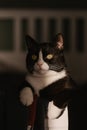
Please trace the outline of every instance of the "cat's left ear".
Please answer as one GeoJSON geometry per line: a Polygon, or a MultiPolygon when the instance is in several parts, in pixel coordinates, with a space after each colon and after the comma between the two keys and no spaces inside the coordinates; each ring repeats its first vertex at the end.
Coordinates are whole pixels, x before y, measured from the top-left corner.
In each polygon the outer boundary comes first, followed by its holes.
{"type": "Polygon", "coordinates": [[[28,49],[30,49],[34,47],[34,45],[35,47],[37,43],[36,42],[31,36],[27,35],[25,37],[26,44],[28,49]]]}
{"type": "Polygon", "coordinates": [[[56,36],[56,48],[60,50],[63,50],[64,47],[63,44],[64,46],[63,41],[63,35],[60,33],[59,32],[56,36]]]}

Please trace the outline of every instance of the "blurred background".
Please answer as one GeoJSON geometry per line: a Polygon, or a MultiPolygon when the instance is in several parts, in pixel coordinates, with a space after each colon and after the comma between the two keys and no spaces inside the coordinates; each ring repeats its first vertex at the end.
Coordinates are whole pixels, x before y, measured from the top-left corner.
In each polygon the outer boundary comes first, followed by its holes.
{"type": "Polygon", "coordinates": [[[0,3],[0,129],[3,130],[7,129],[8,130],[25,130],[26,128],[26,116],[27,112],[26,108],[19,103],[18,94],[18,89],[24,79],[25,76],[27,72],[26,68],[26,64],[25,60],[27,51],[25,44],[25,35],[28,34],[30,35],[38,41],[41,42],[50,41],[56,33],[62,32],[64,36],[65,56],[65,58],[67,63],[68,69],[70,72],[72,77],[81,89],[80,93],[78,94],[77,98],[72,101],[69,108],[70,116],[70,130],[81,130],[86,127],[86,122],[84,118],[87,116],[86,107],[87,109],[86,97],[87,99],[87,92],[86,94],[87,89],[86,84],[87,86],[87,5],[85,1],[86,0],[76,1],[70,1],[66,0],[66,1],[62,0],[60,1],[56,0],[52,1],[48,0],[41,0],[43,1],[37,0],[1,0],[0,3]]]}

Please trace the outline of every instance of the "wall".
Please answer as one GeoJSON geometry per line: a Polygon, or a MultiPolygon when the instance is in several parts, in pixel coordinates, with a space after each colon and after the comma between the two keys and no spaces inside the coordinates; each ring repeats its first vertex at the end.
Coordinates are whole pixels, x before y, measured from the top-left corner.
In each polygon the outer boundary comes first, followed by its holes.
{"type": "Polygon", "coordinates": [[[86,82],[87,78],[87,72],[86,74],[87,68],[87,64],[86,60],[87,56],[87,44],[86,46],[87,39],[87,35],[86,37],[87,31],[87,20],[86,18],[87,12],[86,10],[82,11],[78,10],[50,10],[28,10],[22,9],[18,10],[12,9],[8,9],[10,10],[0,10],[0,28],[1,26],[0,35],[0,70],[3,71],[7,72],[11,71],[26,72],[26,61],[25,63],[27,48],[26,50],[25,39],[25,35],[28,34],[40,42],[46,42],[51,40],[54,35],[59,32],[63,33],[64,37],[65,57],[67,62],[68,68],[71,74],[71,75],[76,82],[80,84],[86,82]]]}

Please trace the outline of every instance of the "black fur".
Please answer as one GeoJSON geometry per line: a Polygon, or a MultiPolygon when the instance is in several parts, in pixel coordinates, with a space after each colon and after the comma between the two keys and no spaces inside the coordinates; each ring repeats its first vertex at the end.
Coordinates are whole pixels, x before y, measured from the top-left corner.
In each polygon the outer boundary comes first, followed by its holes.
{"type": "Polygon", "coordinates": [[[72,96],[73,90],[75,90],[75,87],[76,85],[72,80],[67,70],[67,68],[63,52],[64,48],[58,48],[58,42],[63,42],[63,39],[62,34],[58,34],[53,40],[52,42],[46,43],[39,43],[37,42],[29,36],[26,36],[26,42],[27,44],[28,52],[26,60],[27,68],[29,72],[29,73],[33,73],[34,68],[33,67],[35,63],[38,59],[39,51],[42,50],[43,56],[44,61],[49,65],[50,70],[53,70],[59,72],[64,69],[65,69],[67,74],[65,78],[59,80],[40,91],[40,96],[48,99],[49,101],[54,100],[55,100],[55,104],[60,107],[62,107],[66,106],[68,101],[69,101],[72,96]],[[46,56],[49,54],[53,54],[53,58],[50,60],[46,59],[46,56]],[[33,61],[31,57],[33,54],[37,55],[37,59],[33,61]],[[61,39],[62,37],[62,41],[61,39]]]}
{"type": "MultiPolygon", "coordinates": [[[[63,52],[63,48],[64,50],[62,43],[63,45],[63,39],[61,34],[58,34],[54,40],[52,42],[48,43],[39,43],[37,42],[29,36],[26,36],[26,43],[28,50],[27,56],[26,59],[26,65],[29,73],[32,74],[34,70],[34,64],[37,62],[39,54],[39,51],[42,50],[43,56],[44,61],[49,65],[50,70],[53,70],[57,72],[61,72],[62,70],[66,70],[66,77],[63,78],[51,84],[44,88],[45,89],[40,90],[40,96],[38,100],[37,110],[35,123],[34,130],[44,130],[44,126],[43,125],[41,127],[41,125],[44,121],[43,117],[41,118],[41,114],[42,116],[44,112],[43,112],[44,105],[46,109],[48,102],[53,100],[54,104],[60,108],[65,108],[74,95],[76,90],[76,85],[71,78],[68,72],[64,56],[63,52]],[[49,54],[52,54],[53,56],[54,57],[50,60],[45,57],[49,54]],[[37,58],[36,60],[32,60],[32,56],[33,54],[37,56],[37,58]],[[43,107],[39,108],[38,106],[43,106],[43,107]],[[61,45],[57,45],[60,43],[61,43],[61,45]],[[37,116],[39,117],[37,120],[37,116]],[[39,119],[40,117],[41,119],[39,119]],[[39,120],[39,123],[38,121],[39,120]]],[[[26,86],[33,88],[30,84],[26,86]]],[[[32,90],[33,92],[34,94],[34,90],[32,90]]],[[[24,87],[26,87],[25,85],[24,87]]]]}
{"type": "Polygon", "coordinates": [[[27,36],[26,35],[26,40],[28,51],[27,57],[26,58],[26,62],[27,68],[30,73],[33,72],[33,67],[35,63],[36,62],[37,62],[40,49],[41,51],[42,49],[43,57],[44,61],[49,65],[50,69],[51,70],[58,71],[58,72],[65,68],[66,66],[64,57],[63,50],[57,48],[57,41],[53,40],[52,42],[46,43],[38,43],[34,40],[31,38],[27,36]],[[53,54],[53,58],[50,60],[46,59],[46,56],[49,54],[53,54]],[[34,62],[31,57],[34,53],[37,57],[37,58],[34,62]]]}

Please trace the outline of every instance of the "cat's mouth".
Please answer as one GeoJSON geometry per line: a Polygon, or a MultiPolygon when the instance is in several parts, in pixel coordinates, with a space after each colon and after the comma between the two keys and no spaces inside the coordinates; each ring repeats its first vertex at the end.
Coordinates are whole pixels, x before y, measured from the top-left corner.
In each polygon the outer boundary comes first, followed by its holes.
{"type": "MultiPolygon", "coordinates": [[[[41,78],[51,77],[56,76],[58,76],[58,74],[61,75],[57,72],[52,70],[47,70],[49,71],[45,71],[39,72],[35,71],[33,72],[33,76],[41,78]]],[[[63,71],[62,70],[62,72],[63,72],[63,71]]]]}
{"type": "Polygon", "coordinates": [[[44,75],[48,74],[49,72],[50,71],[59,72],[63,70],[64,68],[64,66],[59,66],[55,67],[51,66],[50,68],[44,68],[34,69],[33,73],[35,74],[44,75]]]}
{"type": "Polygon", "coordinates": [[[34,73],[44,75],[42,74],[46,74],[49,70],[39,68],[41,69],[38,70],[34,70],[34,73]]]}
{"type": "Polygon", "coordinates": [[[34,66],[34,71],[37,73],[42,74],[46,73],[49,69],[48,63],[47,65],[45,62],[41,65],[38,65],[37,62],[34,66]]]}

